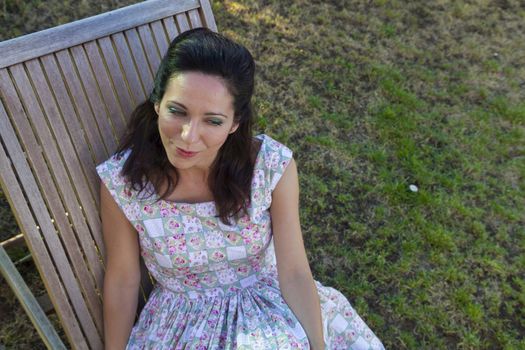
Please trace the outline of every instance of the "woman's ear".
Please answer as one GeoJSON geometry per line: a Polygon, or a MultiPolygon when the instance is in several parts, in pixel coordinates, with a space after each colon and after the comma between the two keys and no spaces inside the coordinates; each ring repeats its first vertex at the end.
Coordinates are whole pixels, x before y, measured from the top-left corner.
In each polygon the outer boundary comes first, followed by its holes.
{"type": "Polygon", "coordinates": [[[231,134],[235,132],[239,126],[239,123],[234,123],[231,128],[229,132],[229,134],[231,134]]]}
{"type": "Polygon", "coordinates": [[[159,113],[159,107],[160,107],[158,102],[155,102],[154,105],[154,109],[158,117],[159,113]]]}

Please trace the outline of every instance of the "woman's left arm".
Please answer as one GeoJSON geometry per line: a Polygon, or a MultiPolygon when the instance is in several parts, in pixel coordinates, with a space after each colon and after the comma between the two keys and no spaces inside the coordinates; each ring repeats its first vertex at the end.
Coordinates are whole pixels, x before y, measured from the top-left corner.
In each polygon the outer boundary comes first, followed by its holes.
{"type": "Polygon", "coordinates": [[[272,203],[270,209],[280,288],[283,297],[296,316],[306,332],[312,349],[316,350],[324,349],[324,344],[322,322],[319,298],[308,262],[301,233],[299,214],[299,190],[297,168],[294,159],[291,160],[272,194],[272,203]]]}

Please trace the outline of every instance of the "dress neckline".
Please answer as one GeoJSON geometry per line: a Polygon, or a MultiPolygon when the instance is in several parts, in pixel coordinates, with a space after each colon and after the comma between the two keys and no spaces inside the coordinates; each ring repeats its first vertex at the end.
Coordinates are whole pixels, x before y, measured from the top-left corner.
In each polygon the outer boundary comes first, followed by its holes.
{"type": "MultiPolygon", "coordinates": [[[[173,201],[160,198],[158,194],[154,191],[154,201],[156,202],[163,203],[176,206],[181,206],[214,205],[215,201],[214,200],[210,201],[199,202],[191,203],[187,202],[173,201]]],[[[263,151],[263,147],[268,137],[264,134],[260,134],[255,136],[255,138],[261,140],[261,144],[255,160],[254,170],[258,163],[260,158],[263,151]]],[[[152,184],[150,182],[149,185],[153,188],[152,184]]]]}

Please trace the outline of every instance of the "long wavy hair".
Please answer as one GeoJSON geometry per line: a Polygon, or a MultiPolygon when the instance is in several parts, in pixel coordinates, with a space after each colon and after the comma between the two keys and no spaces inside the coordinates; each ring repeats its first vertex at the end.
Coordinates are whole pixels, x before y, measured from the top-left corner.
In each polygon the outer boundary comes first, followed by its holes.
{"type": "Polygon", "coordinates": [[[203,27],[182,33],[172,41],[156,73],[153,90],[148,100],[144,101],[133,111],[125,133],[117,150],[118,155],[130,149],[130,153],[121,172],[130,182],[130,186],[140,194],[144,192],[148,196],[159,193],[161,186],[167,183],[166,189],[159,195],[158,200],[164,200],[170,195],[178,184],[179,176],[177,170],[169,161],[161,140],[158,128],[158,117],[154,108],[155,103],[160,103],[170,78],[184,72],[199,72],[220,77],[233,97],[234,111],[234,122],[239,124],[237,130],[229,135],[219,151],[211,167],[208,179],[208,185],[213,195],[219,217],[226,224],[230,223],[229,218],[247,211],[250,199],[250,191],[255,159],[255,146],[253,145],[252,130],[253,111],[251,101],[254,89],[254,78],[255,64],[252,56],[246,48],[219,34],[203,27]],[[154,193],[149,185],[153,186],[154,193]]]}

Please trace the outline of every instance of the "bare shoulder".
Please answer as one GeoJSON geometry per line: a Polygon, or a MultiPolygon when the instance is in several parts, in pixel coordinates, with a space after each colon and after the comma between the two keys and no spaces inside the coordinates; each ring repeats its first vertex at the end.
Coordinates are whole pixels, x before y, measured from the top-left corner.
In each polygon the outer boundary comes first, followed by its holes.
{"type": "Polygon", "coordinates": [[[273,196],[274,198],[282,196],[287,197],[290,201],[297,195],[299,190],[298,185],[298,175],[297,166],[295,161],[292,156],[282,176],[276,186],[273,192],[273,196]],[[292,198],[287,196],[292,195],[292,198]]]}

